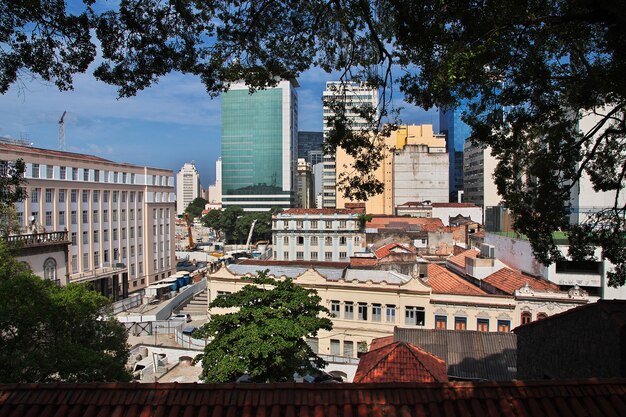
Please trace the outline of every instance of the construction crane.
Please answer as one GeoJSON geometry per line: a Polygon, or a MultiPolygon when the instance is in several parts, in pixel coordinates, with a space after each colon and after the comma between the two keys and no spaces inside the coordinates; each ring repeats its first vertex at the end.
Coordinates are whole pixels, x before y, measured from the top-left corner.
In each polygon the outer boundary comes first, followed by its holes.
{"type": "Polygon", "coordinates": [[[188,237],[188,245],[186,249],[190,251],[192,251],[196,249],[196,245],[193,239],[191,224],[192,224],[192,219],[189,213],[185,213],[184,215],[184,219],[187,225],[188,237]]]}
{"type": "Polygon", "coordinates": [[[59,123],[58,144],[58,150],[62,150],[61,151],[65,150],[66,146],[65,139],[65,130],[64,119],[68,111],[64,111],[58,123],[59,123]]]}
{"type": "Polygon", "coordinates": [[[251,224],[246,244],[246,250],[249,251],[250,251],[250,244],[254,228],[257,221],[257,219],[254,219],[251,224]]]}

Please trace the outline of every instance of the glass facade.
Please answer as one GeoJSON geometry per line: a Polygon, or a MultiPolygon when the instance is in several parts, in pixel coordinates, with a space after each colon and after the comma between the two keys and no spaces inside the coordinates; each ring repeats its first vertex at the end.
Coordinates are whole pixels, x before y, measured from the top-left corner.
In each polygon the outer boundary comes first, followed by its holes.
{"type": "Polygon", "coordinates": [[[440,133],[446,134],[446,149],[449,155],[449,183],[450,201],[457,202],[457,192],[463,189],[463,155],[465,140],[471,135],[471,128],[461,120],[462,114],[468,104],[464,102],[462,105],[454,109],[440,110],[440,133]]]}
{"type": "MultiPolygon", "coordinates": [[[[283,113],[283,88],[262,89],[250,95],[247,88],[230,90],[222,95],[222,199],[225,206],[238,205],[245,209],[262,209],[274,206],[290,207],[293,197],[290,184],[284,184],[285,170],[289,173],[292,167],[284,164],[285,144],[292,144],[292,138],[285,139],[284,119],[291,116],[283,113]]],[[[292,159],[292,149],[287,149],[288,159],[292,159]]]]}

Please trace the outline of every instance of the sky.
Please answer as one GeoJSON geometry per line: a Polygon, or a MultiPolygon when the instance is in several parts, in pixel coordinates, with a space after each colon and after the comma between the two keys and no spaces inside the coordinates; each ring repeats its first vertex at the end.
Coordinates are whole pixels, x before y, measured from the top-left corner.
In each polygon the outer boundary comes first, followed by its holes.
{"type": "MultiPolygon", "coordinates": [[[[219,98],[211,98],[197,76],[172,73],[160,79],[159,83],[138,93],[135,97],[118,99],[115,88],[97,80],[91,75],[92,67],[85,73],[74,77],[74,91],[59,92],[55,86],[37,79],[22,79],[5,94],[0,96],[0,137],[20,138],[40,148],[58,149],[59,131],[59,120],[65,110],[65,142],[67,151],[94,155],[118,162],[169,169],[177,173],[185,162],[194,162],[200,173],[202,185],[205,189],[215,181],[215,162],[220,154],[220,133],[221,104],[219,98]]],[[[326,81],[336,80],[336,76],[315,68],[303,73],[298,79],[299,131],[322,131],[322,95],[326,81]]],[[[432,124],[438,132],[438,115],[435,109],[427,111],[405,103],[399,93],[394,93],[394,105],[402,107],[401,116],[404,123],[432,124]]]]}

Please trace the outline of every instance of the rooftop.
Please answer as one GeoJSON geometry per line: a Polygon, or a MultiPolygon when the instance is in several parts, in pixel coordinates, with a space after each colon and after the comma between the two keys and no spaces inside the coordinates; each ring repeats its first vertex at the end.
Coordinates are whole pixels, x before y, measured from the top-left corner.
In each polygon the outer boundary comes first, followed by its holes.
{"type": "Polygon", "coordinates": [[[277,214],[277,216],[292,215],[332,215],[336,214],[341,215],[360,214],[364,214],[364,209],[356,208],[358,209],[345,209],[323,208],[288,208],[277,214]]]}
{"type": "Polygon", "coordinates": [[[451,263],[456,266],[464,270],[466,263],[466,257],[473,258],[477,258],[480,252],[473,249],[469,249],[447,259],[447,262],[451,263]]]}
{"type": "Polygon", "coordinates": [[[559,286],[546,280],[525,275],[519,271],[507,268],[503,268],[499,270],[483,279],[483,281],[504,292],[511,295],[514,295],[516,291],[528,283],[529,287],[535,291],[546,292],[555,292],[560,291],[559,286]]]}
{"type": "Polygon", "coordinates": [[[473,285],[440,265],[429,263],[427,267],[428,277],[427,283],[431,286],[433,293],[446,294],[473,295],[487,295],[487,293],[481,289],[473,285]]]}
{"type": "Polygon", "coordinates": [[[417,251],[409,246],[398,243],[391,243],[377,249],[375,252],[376,257],[379,259],[384,258],[393,253],[402,253],[417,254],[417,251]]]}
{"type": "Polygon", "coordinates": [[[44,416],[66,417],[70,416],[97,417],[101,416],[142,417],[193,417],[262,416],[307,417],[330,416],[340,417],[401,416],[405,417],[430,416],[454,417],[547,416],[555,417],[584,416],[626,416],[626,379],[592,379],[566,381],[550,380],[534,381],[419,383],[323,384],[240,384],[136,383],[44,384],[0,385],[0,415],[5,417],[44,416]]]}

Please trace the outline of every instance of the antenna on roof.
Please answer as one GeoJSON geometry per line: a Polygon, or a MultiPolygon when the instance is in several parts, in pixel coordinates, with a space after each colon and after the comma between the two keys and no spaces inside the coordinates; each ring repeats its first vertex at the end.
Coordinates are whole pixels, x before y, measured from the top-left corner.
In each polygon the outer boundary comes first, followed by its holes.
{"type": "Polygon", "coordinates": [[[59,123],[58,144],[58,150],[64,151],[66,148],[65,136],[64,119],[66,115],[67,111],[64,111],[58,123],[59,123]]]}

